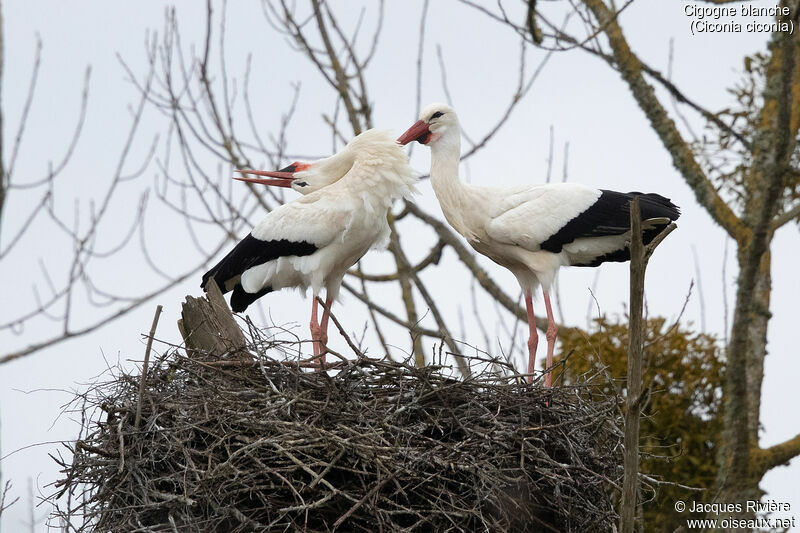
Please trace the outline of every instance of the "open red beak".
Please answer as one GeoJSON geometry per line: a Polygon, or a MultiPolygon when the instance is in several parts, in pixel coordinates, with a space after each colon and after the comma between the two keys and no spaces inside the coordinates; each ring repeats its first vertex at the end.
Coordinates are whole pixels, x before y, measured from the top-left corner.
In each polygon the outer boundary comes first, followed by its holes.
{"type": "Polygon", "coordinates": [[[421,119],[414,124],[403,134],[397,139],[398,144],[405,145],[415,140],[422,144],[426,144],[430,141],[431,133],[429,127],[430,126],[421,119]]]}
{"type": "Polygon", "coordinates": [[[237,180],[252,183],[257,183],[272,186],[284,187],[289,188],[294,179],[292,172],[274,171],[261,171],[245,169],[235,171],[245,174],[252,174],[271,177],[272,179],[245,177],[233,177],[237,180]]]}
{"type": "Polygon", "coordinates": [[[247,169],[237,170],[235,171],[244,174],[250,174],[272,178],[272,179],[245,177],[234,177],[234,179],[241,181],[281,187],[290,188],[294,179],[294,173],[307,169],[310,165],[297,163],[294,163],[278,171],[264,171],[247,169]]]}

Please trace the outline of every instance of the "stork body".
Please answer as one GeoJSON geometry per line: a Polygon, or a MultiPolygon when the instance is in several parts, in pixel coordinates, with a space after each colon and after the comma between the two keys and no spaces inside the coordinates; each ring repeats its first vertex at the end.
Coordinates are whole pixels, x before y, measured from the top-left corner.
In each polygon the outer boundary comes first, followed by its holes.
{"type": "Polygon", "coordinates": [[[579,266],[594,267],[608,261],[626,261],[630,259],[629,243],[630,237],[629,200],[639,194],[643,224],[643,241],[648,244],[667,224],[679,217],[679,209],[667,199],[657,194],[623,193],[567,183],[500,188],[475,186],[462,183],[458,176],[460,153],[460,127],[454,110],[445,104],[433,104],[424,109],[420,119],[397,141],[404,145],[415,140],[430,146],[432,153],[430,176],[433,188],[447,221],[477,251],[510,270],[518,280],[524,292],[529,323],[529,381],[532,381],[538,339],[533,308],[533,293],[538,286],[542,287],[548,323],[546,337],[548,342],[545,385],[550,387],[552,360],[557,330],[548,293],[561,266],[579,266]]]}
{"type": "MultiPolygon", "coordinates": [[[[253,302],[269,292],[290,287],[306,290],[310,287],[313,293],[311,328],[315,356],[324,356],[324,345],[327,341],[327,325],[330,306],[338,294],[344,274],[372,247],[385,246],[389,238],[387,213],[394,199],[410,196],[414,191],[415,177],[401,148],[386,132],[369,130],[356,137],[337,154],[326,160],[329,173],[325,175],[326,185],[273,210],[216,265],[203,276],[202,285],[212,276],[224,293],[232,290],[231,307],[236,312],[242,312],[253,302]],[[316,297],[324,287],[326,291],[326,307],[318,323],[316,297]]],[[[244,178],[245,181],[296,188],[291,182],[305,179],[315,164],[310,164],[311,169],[297,170],[291,178],[276,175],[292,171],[258,172],[274,179],[268,180],[244,178]]]]}

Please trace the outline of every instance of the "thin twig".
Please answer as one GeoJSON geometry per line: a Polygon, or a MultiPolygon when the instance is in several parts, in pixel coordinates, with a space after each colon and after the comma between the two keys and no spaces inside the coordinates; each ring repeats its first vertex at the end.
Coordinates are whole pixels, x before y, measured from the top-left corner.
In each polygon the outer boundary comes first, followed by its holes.
{"type": "Polygon", "coordinates": [[[146,381],[149,359],[153,341],[160,315],[163,309],[163,306],[159,304],[156,308],[150,332],[147,341],[139,387],[139,393],[135,418],[134,428],[138,430],[140,424],[142,407],[146,381]]]}

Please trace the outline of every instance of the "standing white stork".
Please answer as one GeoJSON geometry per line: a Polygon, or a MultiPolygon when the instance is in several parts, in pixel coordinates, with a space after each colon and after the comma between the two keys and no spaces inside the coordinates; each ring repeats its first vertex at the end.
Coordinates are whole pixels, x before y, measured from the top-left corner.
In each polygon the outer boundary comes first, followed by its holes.
{"type": "Polygon", "coordinates": [[[390,231],[386,216],[393,200],[415,193],[416,178],[401,147],[385,131],[369,130],[357,136],[335,155],[302,168],[275,172],[259,172],[274,179],[236,178],[251,182],[291,187],[304,192],[302,182],[310,183],[315,175],[317,190],[274,209],[216,265],[202,277],[202,287],[212,276],[224,293],[232,290],[231,305],[234,312],[242,312],[254,301],[267,293],[287,287],[312,288],[313,298],[310,328],[314,347],[314,356],[324,364],[324,346],[327,342],[327,328],[330,306],[338,294],[344,274],[372,247],[386,246],[390,231]],[[324,286],[326,290],[326,308],[319,323],[317,319],[317,296],[324,286]]]}
{"type": "Polygon", "coordinates": [[[629,261],[630,222],[629,202],[635,194],[639,196],[643,223],[643,241],[648,244],[666,226],[680,215],[678,207],[659,194],[623,193],[569,183],[530,185],[508,188],[479,187],[462,183],[458,176],[461,130],[456,112],[446,104],[432,104],[423,110],[420,119],[397,140],[404,145],[415,140],[431,147],[431,182],[446,219],[454,229],[464,237],[475,250],[510,270],[516,277],[524,291],[529,325],[529,382],[532,381],[538,339],[531,295],[538,284],[542,286],[548,322],[546,336],[548,344],[544,386],[551,386],[552,359],[557,330],[548,293],[561,266],[597,266],[606,261],[629,261]]]}

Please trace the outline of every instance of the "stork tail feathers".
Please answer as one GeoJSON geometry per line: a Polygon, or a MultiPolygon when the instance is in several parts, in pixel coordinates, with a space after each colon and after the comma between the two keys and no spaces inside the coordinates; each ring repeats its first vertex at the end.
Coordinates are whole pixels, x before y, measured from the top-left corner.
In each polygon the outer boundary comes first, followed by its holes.
{"type": "Polygon", "coordinates": [[[232,310],[237,313],[245,311],[247,307],[260,297],[273,291],[272,287],[268,286],[255,293],[247,293],[240,284],[236,284],[234,287],[230,302],[232,310]]]}

